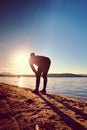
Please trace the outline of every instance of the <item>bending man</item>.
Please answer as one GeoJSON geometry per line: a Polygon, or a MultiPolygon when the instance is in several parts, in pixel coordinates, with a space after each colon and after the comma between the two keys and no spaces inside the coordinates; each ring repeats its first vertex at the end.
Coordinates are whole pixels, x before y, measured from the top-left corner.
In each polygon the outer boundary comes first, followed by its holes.
{"type": "Polygon", "coordinates": [[[49,58],[44,56],[35,55],[35,53],[31,53],[30,56],[29,63],[32,70],[35,74],[36,76],[36,87],[34,91],[32,92],[37,93],[38,93],[39,90],[40,78],[42,76],[44,81],[43,82],[43,88],[41,92],[44,93],[46,93],[47,79],[47,74],[50,67],[51,62],[49,58]],[[37,67],[37,71],[34,66],[35,65],[37,65],[38,69],[37,67]]]}

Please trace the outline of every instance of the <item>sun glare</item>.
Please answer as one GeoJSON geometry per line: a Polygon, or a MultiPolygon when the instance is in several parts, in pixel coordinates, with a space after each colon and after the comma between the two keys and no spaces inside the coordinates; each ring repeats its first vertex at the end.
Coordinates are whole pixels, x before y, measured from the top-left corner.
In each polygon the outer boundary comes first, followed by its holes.
{"type": "Polygon", "coordinates": [[[26,70],[28,65],[28,58],[26,54],[24,53],[19,53],[21,54],[16,54],[15,57],[14,62],[15,68],[17,71],[17,73],[25,73],[26,70]]]}
{"type": "Polygon", "coordinates": [[[17,54],[16,60],[17,61],[15,61],[17,65],[23,65],[26,60],[26,58],[23,54],[19,54],[18,56],[17,54]]]}

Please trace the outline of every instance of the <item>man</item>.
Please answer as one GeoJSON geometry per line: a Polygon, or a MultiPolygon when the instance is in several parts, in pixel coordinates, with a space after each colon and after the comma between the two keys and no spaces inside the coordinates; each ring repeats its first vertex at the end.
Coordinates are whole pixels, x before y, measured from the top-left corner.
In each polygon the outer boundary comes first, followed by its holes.
{"type": "Polygon", "coordinates": [[[47,79],[47,74],[50,67],[51,62],[49,58],[44,56],[35,55],[35,53],[31,53],[30,56],[29,63],[32,70],[35,74],[36,76],[36,87],[34,91],[33,92],[37,94],[38,94],[40,81],[40,77],[42,76],[44,81],[43,82],[43,88],[41,92],[44,93],[46,93],[47,79]],[[37,70],[35,69],[34,65],[36,65],[38,67],[37,70]]]}

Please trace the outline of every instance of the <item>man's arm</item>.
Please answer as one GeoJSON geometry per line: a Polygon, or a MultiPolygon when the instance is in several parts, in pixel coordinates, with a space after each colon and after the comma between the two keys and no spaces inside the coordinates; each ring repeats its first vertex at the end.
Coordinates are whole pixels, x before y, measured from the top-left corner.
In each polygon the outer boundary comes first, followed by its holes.
{"type": "Polygon", "coordinates": [[[30,63],[30,66],[33,72],[36,74],[37,72],[33,64],[30,63]]]}
{"type": "Polygon", "coordinates": [[[33,61],[30,57],[29,62],[30,66],[33,72],[36,74],[37,72],[33,64],[33,61]]]}

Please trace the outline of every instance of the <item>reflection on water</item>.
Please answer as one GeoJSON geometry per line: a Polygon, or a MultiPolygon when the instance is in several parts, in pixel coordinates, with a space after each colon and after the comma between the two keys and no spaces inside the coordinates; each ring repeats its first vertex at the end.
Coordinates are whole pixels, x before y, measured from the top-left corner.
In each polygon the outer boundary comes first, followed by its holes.
{"type": "Polygon", "coordinates": [[[18,86],[23,87],[23,77],[20,77],[19,80],[18,86]]]}
{"type": "MultiPolygon", "coordinates": [[[[87,78],[48,78],[47,92],[48,92],[64,95],[74,97],[83,99],[87,100],[87,78]]],[[[19,87],[24,87],[28,88],[35,89],[35,81],[36,81],[35,77],[0,77],[0,82],[2,82],[14,85],[21,86],[19,87]]],[[[41,81],[39,89],[41,90],[43,86],[43,81],[41,78],[41,81]]]]}

